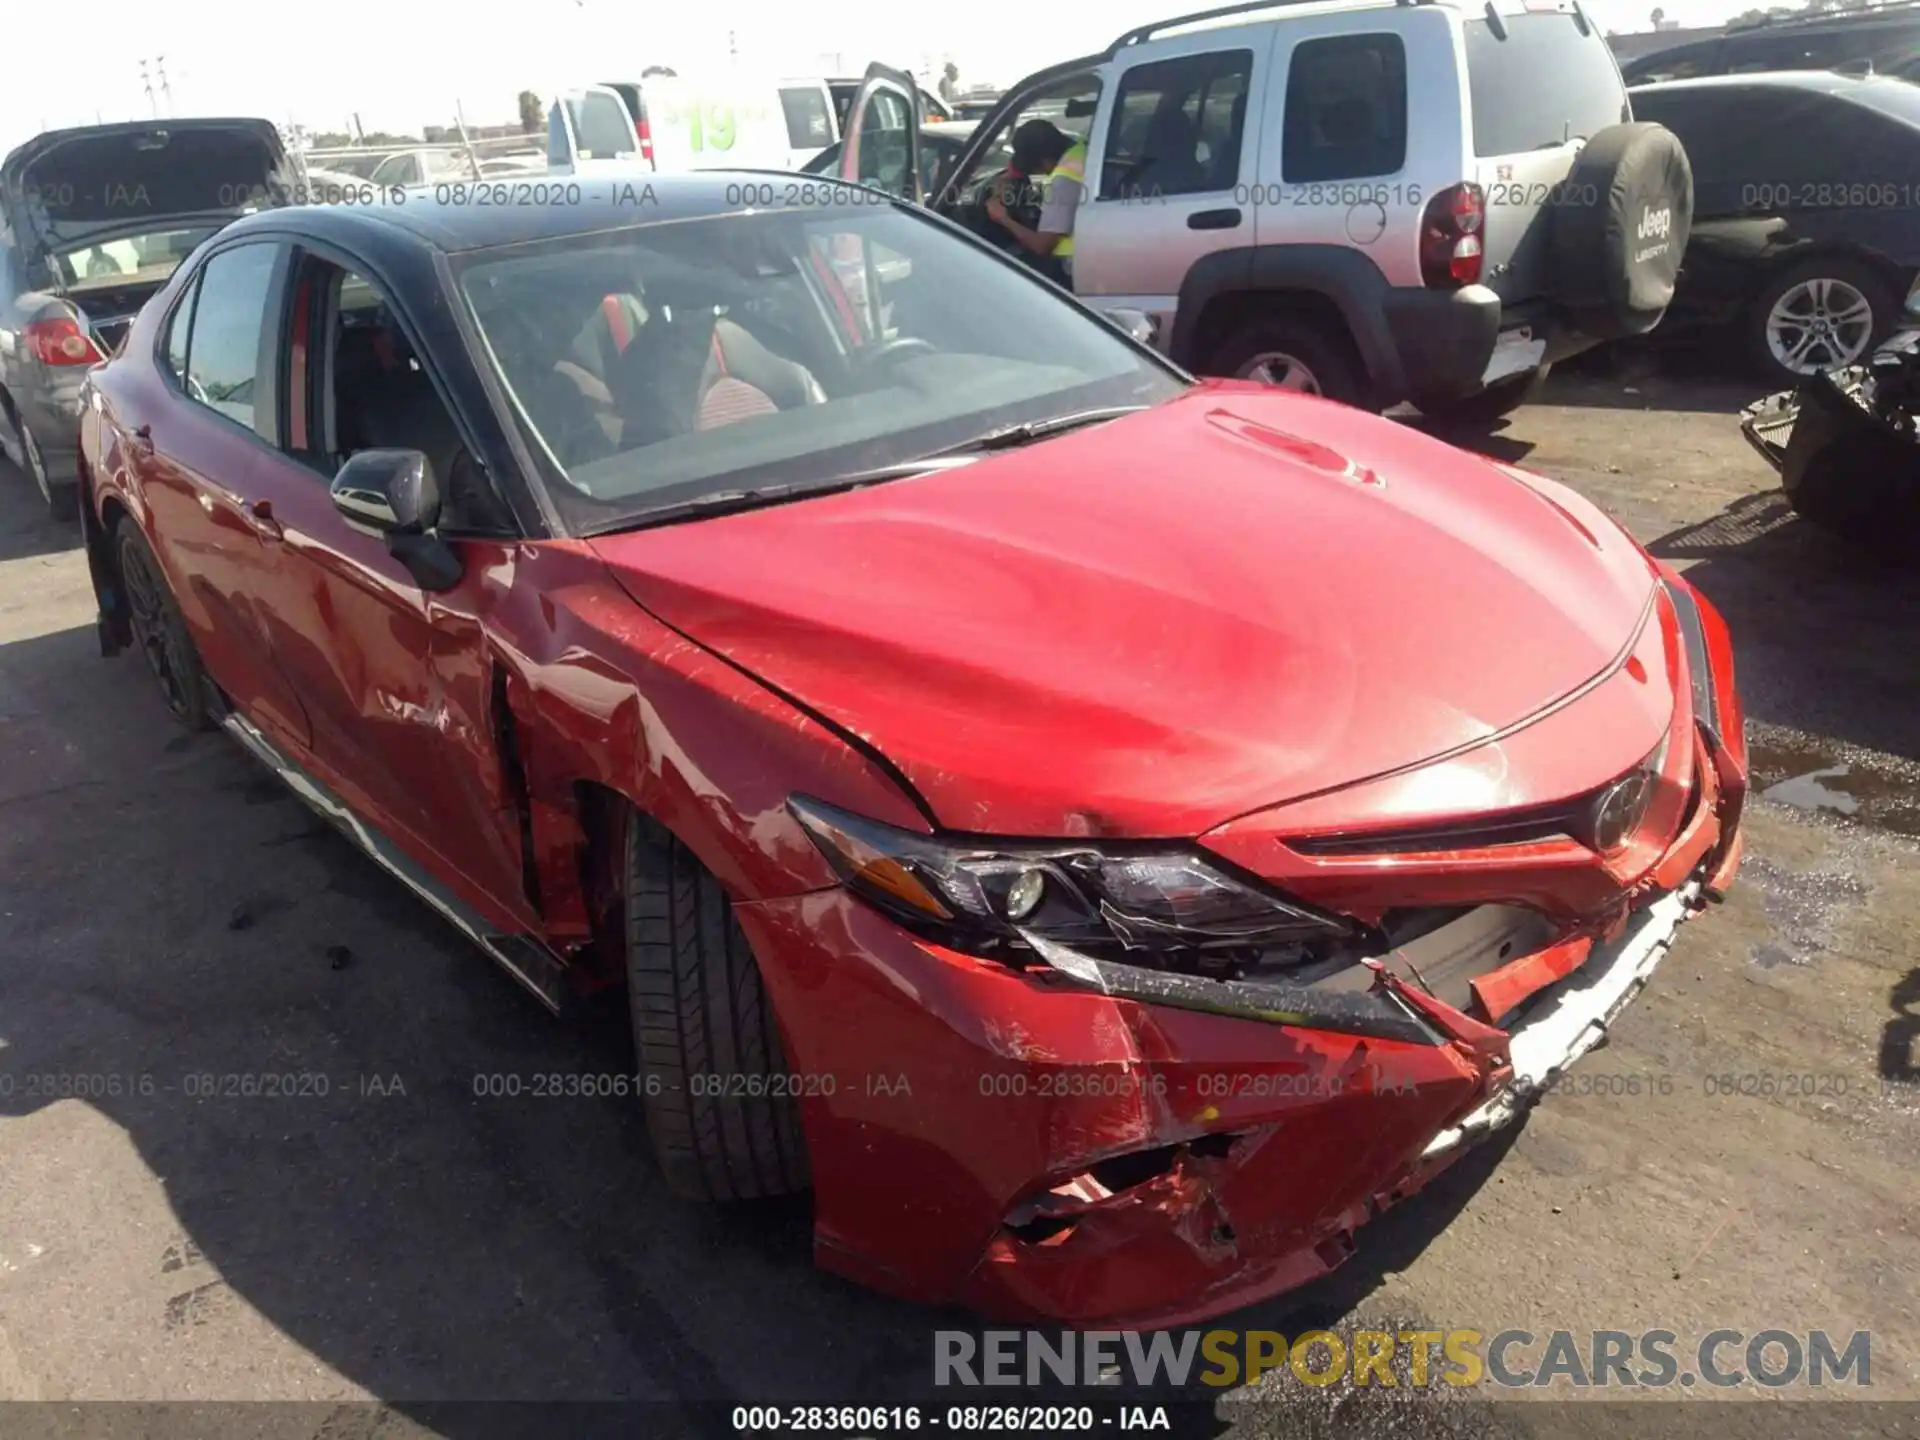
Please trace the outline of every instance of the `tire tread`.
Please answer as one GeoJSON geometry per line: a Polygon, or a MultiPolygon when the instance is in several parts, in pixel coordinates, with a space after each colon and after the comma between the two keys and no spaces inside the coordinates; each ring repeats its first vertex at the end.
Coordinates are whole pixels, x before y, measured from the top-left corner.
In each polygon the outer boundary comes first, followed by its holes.
{"type": "Polygon", "coordinates": [[[701,1200],[732,1201],[797,1192],[809,1184],[797,1100],[790,1094],[760,1096],[693,1094],[692,1083],[699,1076],[785,1076],[788,1072],[773,1013],[756,962],[723,887],[673,835],[651,818],[636,812],[629,827],[626,870],[627,962],[635,1044],[642,1074],[660,1088],[645,1098],[649,1132],[668,1184],[678,1193],[701,1200]]]}

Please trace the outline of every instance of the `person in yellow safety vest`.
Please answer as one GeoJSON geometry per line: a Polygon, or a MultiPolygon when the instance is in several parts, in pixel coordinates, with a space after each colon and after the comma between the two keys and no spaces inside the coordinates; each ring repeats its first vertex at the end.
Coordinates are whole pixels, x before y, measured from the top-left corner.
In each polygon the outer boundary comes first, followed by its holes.
{"type": "Polygon", "coordinates": [[[1030,228],[1013,217],[998,194],[988,200],[988,216],[1007,231],[1038,270],[1071,289],[1074,221],[1085,187],[1086,144],[1043,119],[1036,118],[1019,125],[1013,136],[1014,170],[1045,187],[1037,225],[1030,228]]]}

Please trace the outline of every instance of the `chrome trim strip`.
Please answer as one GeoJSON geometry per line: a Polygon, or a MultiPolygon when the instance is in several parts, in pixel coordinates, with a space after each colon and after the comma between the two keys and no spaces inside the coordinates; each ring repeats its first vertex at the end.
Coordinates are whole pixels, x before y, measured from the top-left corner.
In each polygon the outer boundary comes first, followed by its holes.
{"type": "Polygon", "coordinates": [[[301,800],[363,850],[368,856],[451,923],[556,1015],[564,1009],[567,993],[564,961],[532,937],[494,935],[474,912],[425,873],[388,838],[365,823],[347,807],[344,801],[294,762],[245,717],[230,710],[221,718],[222,727],[249,753],[276,774],[301,800]],[[505,948],[509,945],[544,963],[550,972],[545,978],[533,973],[505,948]]]}

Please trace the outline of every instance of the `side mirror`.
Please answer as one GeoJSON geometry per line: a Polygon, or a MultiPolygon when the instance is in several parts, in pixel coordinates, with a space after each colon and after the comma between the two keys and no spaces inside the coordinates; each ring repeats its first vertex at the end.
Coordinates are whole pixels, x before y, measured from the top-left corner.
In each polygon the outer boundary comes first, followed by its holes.
{"type": "Polygon", "coordinates": [[[1137,342],[1148,346],[1155,345],[1159,328],[1151,316],[1140,310],[1128,308],[1115,308],[1103,312],[1108,320],[1137,342]]]}
{"type": "Polygon", "coordinates": [[[458,556],[437,533],[442,501],[432,468],[422,451],[402,449],[368,449],[353,454],[341,466],[330,486],[331,501],[350,527],[363,534],[386,541],[389,552],[406,567],[424,591],[447,590],[459,581],[464,570],[458,556]]]}

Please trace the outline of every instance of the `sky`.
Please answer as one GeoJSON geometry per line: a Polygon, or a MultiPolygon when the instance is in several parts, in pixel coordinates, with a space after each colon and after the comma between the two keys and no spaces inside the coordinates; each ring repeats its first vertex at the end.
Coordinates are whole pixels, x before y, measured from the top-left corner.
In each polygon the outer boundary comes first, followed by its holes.
{"type": "MultiPolygon", "coordinates": [[[[252,114],[317,130],[345,130],[356,111],[365,128],[417,134],[424,124],[451,123],[457,105],[472,124],[511,123],[522,88],[543,96],[591,80],[636,78],[650,64],[668,64],[688,74],[726,63],[730,41],[741,63],[770,74],[860,73],[873,58],[916,71],[953,59],[965,83],[1007,85],[1046,64],[1101,48],[1125,28],[1200,6],[1191,0],[1126,0],[1046,5],[1030,0],[981,0],[925,7],[901,0],[836,0],[810,5],[756,3],[671,5],[652,0],[531,0],[491,9],[432,0],[337,0],[295,12],[244,0],[92,0],[72,11],[42,10],[84,30],[84,85],[63,65],[10,66],[0,92],[0,154],[45,128],[172,115],[252,114]],[[142,79],[142,60],[153,77],[164,68],[170,99],[154,78],[151,101],[142,79]]],[[[1686,25],[1716,24],[1747,8],[1754,0],[1663,0],[1667,19],[1686,25]]],[[[1606,29],[1651,30],[1650,5],[1637,0],[1588,0],[1588,10],[1606,29]]]]}

